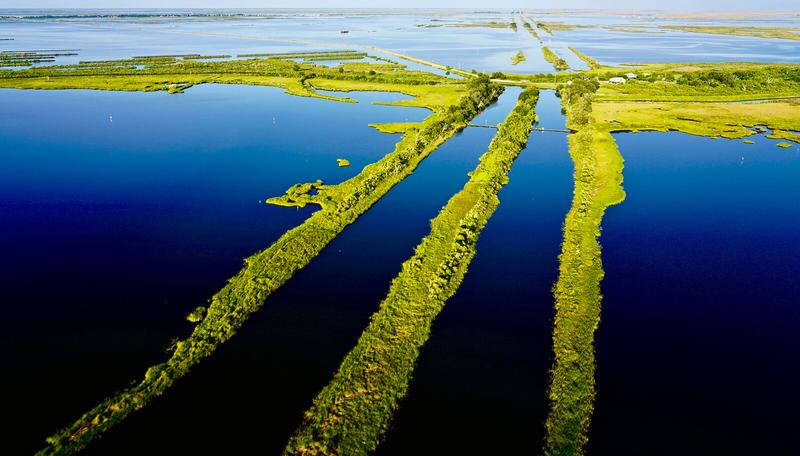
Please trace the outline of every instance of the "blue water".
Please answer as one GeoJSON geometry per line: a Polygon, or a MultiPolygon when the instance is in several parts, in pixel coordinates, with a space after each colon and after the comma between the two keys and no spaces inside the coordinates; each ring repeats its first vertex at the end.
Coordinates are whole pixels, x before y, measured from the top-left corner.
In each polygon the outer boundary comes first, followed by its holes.
{"type": "Polygon", "coordinates": [[[626,161],[624,171],[627,200],[609,210],[603,222],[603,262],[606,274],[602,287],[604,297],[602,321],[597,334],[597,403],[590,444],[592,454],[796,454],[793,436],[796,410],[800,407],[800,395],[797,391],[800,311],[797,306],[800,265],[800,213],[796,204],[800,197],[800,150],[775,148],[775,142],[758,136],[755,145],[669,133],[616,134],[616,139],[626,161]]]}
{"type": "MultiPolygon", "coordinates": [[[[330,244],[313,262],[267,300],[265,306],[246,323],[240,332],[167,394],[111,432],[90,449],[91,454],[140,454],[150,448],[151,441],[159,441],[161,450],[169,452],[206,452],[214,450],[241,453],[257,448],[268,454],[278,454],[300,421],[316,393],[329,382],[344,356],[352,348],[400,269],[400,265],[413,254],[413,249],[430,230],[429,221],[464,184],[491,140],[494,130],[471,128],[453,138],[423,161],[414,174],[404,180],[330,244]],[[214,438],[191,440],[175,437],[202,428],[214,428],[214,438]]],[[[498,103],[511,111],[520,89],[508,89],[498,103]]]]}
{"type": "MultiPolygon", "coordinates": [[[[543,439],[543,424],[547,411],[546,392],[550,362],[552,303],[551,289],[557,277],[562,222],[571,204],[573,167],[568,153],[565,134],[532,132],[528,146],[516,161],[509,176],[510,183],[499,193],[500,205],[480,236],[476,256],[461,287],[434,323],[430,340],[423,348],[409,393],[398,412],[392,429],[377,453],[386,455],[429,454],[514,454],[537,447],[543,439]]],[[[559,102],[552,91],[544,91],[537,106],[537,114],[544,120],[538,125],[548,128],[564,127],[559,102]]]]}
{"type": "Polygon", "coordinates": [[[190,329],[182,317],[209,297],[241,268],[241,259],[269,245],[286,230],[302,222],[312,211],[267,206],[263,199],[280,194],[292,184],[321,178],[335,184],[392,150],[398,137],[382,134],[366,125],[372,122],[420,120],[428,114],[424,109],[372,105],[370,101],[402,99],[402,94],[354,93],[361,103],[353,104],[289,96],[274,88],[243,86],[197,86],[180,95],[86,91],[0,91],[4,108],[0,114],[0,250],[5,258],[0,268],[0,286],[5,294],[0,316],[9,326],[0,337],[3,389],[15,392],[5,405],[7,413],[15,418],[8,428],[10,452],[31,452],[47,434],[77,417],[84,409],[142,375],[144,367],[164,358],[163,348],[190,329]],[[336,157],[348,158],[353,166],[339,169],[336,157]]]}
{"type": "MultiPolygon", "coordinates": [[[[264,18],[242,17],[226,20],[176,20],[152,18],[44,20],[30,21],[22,20],[0,21],[0,37],[14,37],[14,41],[0,41],[0,50],[55,49],[78,49],[79,56],[58,58],[58,63],[71,63],[84,60],[128,58],[134,55],[202,53],[207,54],[229,54],[265,52],[285,52],[356,48],[380,55],[372,46],[393,50],[466,70],[516,72],[553,72],[552,67],[542,58],[538,42],[522,27],[518,31],[481,27],[451,27],[457,23],[510,22],[519,16],[508,11],[489,13],[468,11],[353,11],[351,15],[333,11],[284,10],[260,12],[264,18]],[[529,60],[513,66],[511,58],[521,49],[529,60]],[[416,27],[425,24],[446,25],[433,28],[416,27]]],[[[647,62],[723,61],[800,62],[800,41],[702,34],[673,31],[661,33],[656,26],[681,24],[798,27],[797,18],[764,18],[757,21],[680,21],[625,15],[547,14],[527,14],[531,21],[567,22],[593,27],[564,31],[558,30],[552,35],[540,32],[544,42],[575,68],[586,67],[566,47],[573,46],[605,64],[647,62]],[[648,33],[623,33],[605,27],[630,25],[647,26],[648,33]]],[[[418,64],[404,62],[409,68],[431,70],[418,64]]]]}

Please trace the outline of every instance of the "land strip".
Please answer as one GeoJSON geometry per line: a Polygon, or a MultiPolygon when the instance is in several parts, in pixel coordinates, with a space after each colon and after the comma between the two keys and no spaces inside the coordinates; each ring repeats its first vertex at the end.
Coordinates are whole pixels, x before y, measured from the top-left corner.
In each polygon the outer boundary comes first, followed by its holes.
{"type": "Polygon", "coordinates": [[[572,206],[565,220],[562,248],[559,260],[559,275],[554,289],[555,315],[553,334],[554,359],[549,390],[550,410],[547,416],[545,454],[562,456],[583,455],[594,406],[595,388],[595,368],[594,333],[599,323],[601,299],[600,283],[604,275],[599,240],[601,222],[606,209],[623,201],[625,196],[621,186],[623,161],[610,134],[594,122],[591,114],[593,97],[598,85],[595,81],[578,79],[568,86],[562,86],[559,91],[567,116],[568,127],[576,132],[568,136],[569,151],[575,166],[574,177],[575,185],[572,206]]]}
{"type": "Polygon", "coordinates": [[[285,449],[285,454],[308,455],[366,454],[375,449],[406,392],[421,347],[429,337],[432,323],[450,297],[455,294],[475,253],[478,236],[499,203],[498,192],[508,181],[508,174],[514,161],[526,144],[534,121],[538,89],[531,88],[522,92],[517,105],[504,122],[464,188],[452,198],[431,223],[431,232],[417,247],[413,256],[403,264],[401,272],[393,281],[388,293],[355,347],[345,358],[334,378],[320,393],[304,416],[304,421],[285,449]]]}
{"type": "MultiPolygon", "coordinates": [[[[186,375],[193,366],[212,354],[219,346],[231,338],[252,313],[260,308],[268,296],[314,259],[343,229],[354,222],[394,186],[413,172],[421,161],[448,139],[464,128],[474,116],[493,102],[503,89],[486,78],[480,77],[451,87],[451,95],[457,104],[430,106],[435,112],[417,127],[408,129],[394,150],[377,162],[366,167],[355,177],[338,185],[326,187],[315,196],[305,195],[302,201],[292,201],[292,195],[301,193],[300,189],[293,187],[282,200],[285,205],[318,204],[322,207],[302,224],[286,233],[268,248],[246,259],[242,270],[228,281],[227,285],[211,298],[206,312],[189,337],[176,343],[171,357],[166,362],[148,368],[143,379],[129,388],[103,401],[68,426],[47,439],[47,446],[38,453],[44,455],[74,453],[113,426],[163,393],[176,381],[186,375]]],[[[230,62],[203,63],[193,62],[187,65],[222,65],[230,62]]],[[[0,85],[12,79],[16,82],[31,78],[0,79],[0,85]]],[[[300,185],[309,190],[323,183],[300,185]]],[[[133,84],[128,90],[141,90],[144,86],[133,84]]],[[[63,85],[74,87],[77,83],[73,81],[63,85]]],[[[340,84],[354,83],[345,79],[340,84]]],[[[192,315],[203,314],[196,309],[192,315]]]]}

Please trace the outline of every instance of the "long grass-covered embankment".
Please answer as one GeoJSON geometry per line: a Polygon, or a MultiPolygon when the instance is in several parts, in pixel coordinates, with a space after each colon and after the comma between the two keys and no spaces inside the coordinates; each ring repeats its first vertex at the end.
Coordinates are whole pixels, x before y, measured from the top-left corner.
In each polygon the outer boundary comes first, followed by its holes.
{"type": "Polygon", "coordinates": [[[431,231],[417,247],[413,256],[402,265],[402,270],[392,283],[388,293],[355,347],[345,358],[331,382],[316,397],[311,407],[304,415],[304,422],[289,442],[284,453],[295,455],[364,455],[375,449],[407,390],[420,349],[429,337],[432,323],[447,301],[458,289],[474,255],[479,235],[499,203],[498,192],[508,181],[508,174],[514,161],[526,144],[535,118],[535,106],[538,96],[538,89],[530,88],[522,92],[515,108],[499,127],[497,134],[462,190],[451,198],[431,224],[431,231]]]}
{"type": "Polygon", "coordinates": [[[606,208],[623,201],[625,194],[621,187],[623,160],[610,133],[594,123],[591,114],[593,96],[598,86],[594,80],[576,80],[570,85],[561,87],[559,92],[567,114],[568,127],[576,132],[569,135],[569,151],[575,166],[574,177],[575,186],[572,206],[565,220],[562,249],[559,259],[559,275],[554,289],[555,313],[553,336],[554,363],[552,367],[549,394],[550,407],[546,423],[546,439],[545,454],[563,456],[583,455],[593,410],[595,394],[595,368],[594,335],[600,319],[601,294],[600,285],[603,275],[599,238],[601,222],[606,208]]]}
{"type": "Polygon", "coordinates": [[[542,49],[543,55],[546,60],[553,65],[554,68],[559,71],[567,70],[570,68],[566,61],[565,61],[546,46],[543,46],[542,49]]]}
{"type": "Polygon", "coordinates": [[[351,86],[355,90],[376,90],[369,86],[390,84],[417,92],[410,95],[450,88],[459,87],[452,79],[420,71],[410,71],[396,64],[344,63],[335,67],[296,62],[280,58],[257,58],[242,60],[207,61],[170,56],[141,56],[127,60],[110,60],[57,66],[37,67],[24,70],[0,70],[0,87],[26,89],[84,89],[134,91],[161,91],[180,92],[194,85],[209,83],[263,85],[281,87],[293,95],[354,102],[350,99],[333,97],[318,93],[312,88],[316,81],[336,80],[351,86]]]}
{"type": "MultiPolygon", "coordinates": [[[[448,139],[467,126],[470,120],[499,96],[503,88],[490,82],[487,77],[473,79],[463,84],[465,91],[458,104],[437,110],[416,128],[407,131],[394,150],[375,163],[367,166],[356,176],[338,185],[325,188],[319,195],[324,204],[302,224],[286,233],[268,248],[246,259],[242,270],[228,281],[227,285],[210,299],[205,316],[197,325],[189,337],[176,343],[172,355],[166,362],[150,367],[142,380],[129,388],[101,402],[68,426],[47,439],[47,445],[39,455],[70,454],[80,449],[107,430],[166,391],[173,383],[187,374],[192,367],[210,355],[222,344],[231,338],[250,316],[261,307],[270,294],[279,288],[299,270],[307,265],[346,227],[354,222],[394,186],[413,172],[421,161],[448,139]]],[[[193,314],[203,314],[196,309],[193,314]]]]}
{"type": "Polygon", "coordinates": [[[574,54],[588,65],[590,69],[595,70],[601,68],[602,66],[598,61],[588,56],[577,49],[573,47],[568,47],[574,54]]]}
{"type": "Polygon", "coordinates": [[[541,45],[542,41],[542,40],[537,32],[527,19],[523,16],[522,18],[523,26],[532,36],[540,42],[541,45]]]}

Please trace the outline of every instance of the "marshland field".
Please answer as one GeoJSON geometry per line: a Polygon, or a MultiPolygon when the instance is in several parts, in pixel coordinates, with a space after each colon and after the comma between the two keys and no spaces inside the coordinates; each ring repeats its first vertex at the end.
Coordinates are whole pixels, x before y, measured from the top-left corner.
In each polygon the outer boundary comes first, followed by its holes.
{"type": "Polygon", "coordinates": [[[800,306],[800,12],[683,13],[656,11],[438,9],[0,10],[0,287],[3,291],[0,388],[5,392],[1,454],[71,455],[211,454],[342,455],[781,455],[798,454],[794,423],[800,403],[800,306]]]}

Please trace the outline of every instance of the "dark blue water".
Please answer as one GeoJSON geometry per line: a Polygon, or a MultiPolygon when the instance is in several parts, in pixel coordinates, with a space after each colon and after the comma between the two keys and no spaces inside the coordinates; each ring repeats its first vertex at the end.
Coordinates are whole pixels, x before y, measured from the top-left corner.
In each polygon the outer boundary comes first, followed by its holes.
{"type": "Polygon", "coordinates": [[[797,389],[800,315],[798,306],[800,262],[800,212],[796,203],[800,198],[800,154],[796,148],[785,150],[775,147],[776,142],[757,137],[755,145],[669,133],[641,133],[615,135],[626,162],[624,171],[627,200],[609,210],[603,222],[604,299],[602,320],[597,335],[597,403],[590,444],[591,454],[640,454],[663,455],[686,454],[795,454],[794,430],[800,394],[797,389]]]}
{"type": "MultiPolygon", "coordinates": [[[[239,334],[167,394],[114,430],[89,449],[89,454],[139,454],[152,449],[153,442],[159,442],[159,450],[167,452],[249,451],[256,447],[268,454],[277,454],[283,447],[316,393],[329,381],[344,356],[353,345],[388,289],[390,280],[399,272],[400,264],[412,254],[414,248],[429,231],[429,221],[455,192],[463,186],[495,131],[487,129],[469,129],[448,142],[422,163],[415,173],[399,185],[339,237],[313,262],[270,298],[263,309],[247,322],[239,334]],[[203,429],[203,438],[184,438],[203,429]]],[[[503,95],[499,103],[510,111],[520,90],[514,89],[503,95]]],[[[76,418],[93,400],[73,409],[69,418],[76,418]]],[[[95,389],[95,397],[100,399],[103,389],[95,389]]],[[[140,362],[136,372],[141,372],[146,365],[140,362]]],[[[396,135],[384,135],[391,140],[397,140],[396,135]]],[[[296,209],[278,208],[293,213],[296,209]]]]}
{"type": "MultiPolygon", "coordinates": [[[[556,281],[563,219],[569,209],[572,197],[572,163],[568,154],[565,134],[533,132],[527,147],[516,161],[509,176],[510,182],[499,194],[500,205],[481,235],[477,247],[477,254],[459,291],[447,304],[433,326],[431,338],[423,348],[408,397],[404,401],[386,441],[379,449],[379,454],[516,454],[530,451],[542,442],[547,408],[546,393],[551,354],[552,286],[556,281]]],[[[544,128],[564,128],[559,101],[551,90],[542,93],[536,109],[544,128]]]]}
{"type": "Polygon", "coordinates": [[[367,123],[423,119],[427,110],[371,105],[369,101],[401,99],[400,94],[354,93],[363,103],[349,104],[283,95],[278,88],[237,86],[199,86],[182,95],[85,91],[2,91],[3,108],[0,115],[0,243],[4,261],[0,267],[0,288],[5,293],[0,316],[7,326],[0,337],[3,389],[10,392],[4,406],[13,423],[8,426],[6,448],[12,454],[32,451],[53,430],[68,423],[93,404],[142,375],[146,366],[164,358],[163,349],[172,337],[184,335],[190,329],[182,317],[213,294],[241,267],[241,259],[270,244],[288,229],[302,222],[312,211],[263,205],[265,197],[280,194],[292,184],[321,178],[334,184],[357,173],[361,167],[392,150],[397,137],[376,132],[367,123]],[[339,169],[336,157],[348,158],[354,166],[339,169]]]}

